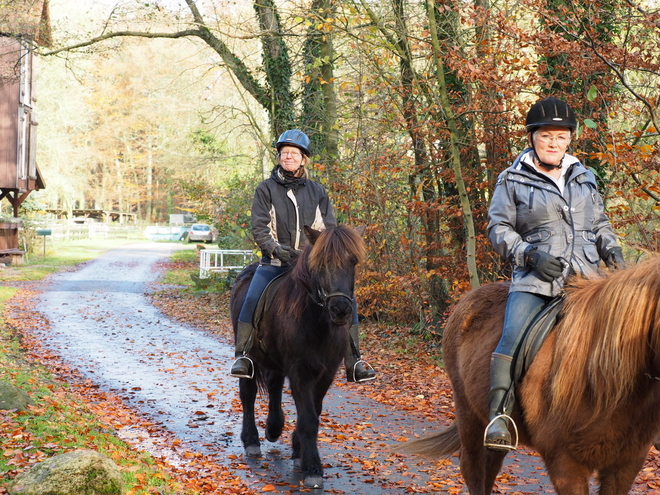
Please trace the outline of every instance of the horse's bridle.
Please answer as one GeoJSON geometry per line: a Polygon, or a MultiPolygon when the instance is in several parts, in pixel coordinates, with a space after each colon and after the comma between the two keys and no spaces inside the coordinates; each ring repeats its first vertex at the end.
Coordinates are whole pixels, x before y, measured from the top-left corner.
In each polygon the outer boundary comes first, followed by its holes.
{"type": "Polygon", "coordinates": [[[327,294],[323,288],[317,288],[316,294],[309,293],[311,298],[317,305],[322,307],[326,306],[328,302],[331,298],[338,297],[342,297],[347,299],[352,305],[353,298],[347,294],[341,291],[337,291],[327,294]]]}

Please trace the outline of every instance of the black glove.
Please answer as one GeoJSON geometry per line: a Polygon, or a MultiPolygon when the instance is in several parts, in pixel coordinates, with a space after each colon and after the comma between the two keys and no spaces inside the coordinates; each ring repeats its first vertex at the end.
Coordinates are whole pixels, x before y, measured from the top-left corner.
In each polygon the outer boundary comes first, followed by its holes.
{"type": "Polygon", "coordinates": [[[625,269],[625,262],[622,253],[622,249],[619,247],[614,247],[609,249],[604,259],[605,264],[608,268],[621,269],[625,269]]]}
{"type": "Polygon", "coordinates": [[[544,251],[539,251],[537,247],[533,246],[526,249],[526,265],[532,268],[537,272],[541,279],[547,282],[551,282],[562,275],[563,271],[563,267],[562,263],[559,259],[544,251]]]}
{"type": "Polygon", "coordinates": [[[290,246],[284,245],[279,245],[274,249],[274,254],[277,258],[283,262],[288,263],[293,258],[294,254],[294,250],[290,246]]]}

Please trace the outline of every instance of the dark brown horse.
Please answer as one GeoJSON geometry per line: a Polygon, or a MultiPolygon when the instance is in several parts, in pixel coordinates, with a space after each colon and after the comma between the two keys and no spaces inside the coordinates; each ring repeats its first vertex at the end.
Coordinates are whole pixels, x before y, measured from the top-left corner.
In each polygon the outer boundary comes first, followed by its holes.
{"type": "MultiPolygon", "coordinates": [[[[595,280],[576,280],[566,291],[566,300],[560,323],[543,345],[517,390],[517,402],[513,417],[518,427],[521,443],[537,450],[543,459],[555,489],[559,495],[588,495],[588,481],[594,472],[600,485],[599,495],[620,495],[628,493],[643,464],[655,437],[660,433],[660,259],[657,258],[595,280]]],[[[483,448],[484,429],[488,421],[489,362],[501,334],[508,284],[497,283],[485,285],[467,294],[461,299],[447,322],[443,339],[446,368],[452,384],[456,411],[455,423],[440,433],[404,444],[398,450],[437,457],[459,451],[461,472],[471,495],[490,494],[505,455],[483,448]]]]}
{"type": "MultiPolygon", "coordinates": [[[[331,384],[348,346],[348,331],[353,315],[353,296],[356,265],[364,259],[365,251],[361,235],[364,231],[341,226],[320,232],[304,227],[309,242],[295,262],[292,270],[286,273],[270,304],[266,308],[256,332],[257,340],[249,354],[255,365],[255,380],[241,378],[239,382],[240,397],[243,409],[243,424],[241,438],[247,455],[260,455],[260,442],[255,420],[255,401],[258,385],[268,393],[269,403],[265,435],[268,441],[274,442],[280,437],[284,424],[284,416],[281,404],[284,379],[288,377],[297,412],[296,428],[292,436],[292,457],[300,466],[306,488],[321,488],[323,484],[323,471],[317,445],[318,426],[324,397],[331,384]]],[[[232,290],[231,305],[232,320],[235,329],[241,306],[257,265],[250,265],[239,275],[232,290]]]]}

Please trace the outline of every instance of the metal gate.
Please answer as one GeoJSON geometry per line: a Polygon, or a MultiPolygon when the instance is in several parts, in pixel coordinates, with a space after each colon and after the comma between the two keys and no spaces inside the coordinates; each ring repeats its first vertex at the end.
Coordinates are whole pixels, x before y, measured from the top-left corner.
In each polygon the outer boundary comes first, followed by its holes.
{"type": "Polygon", "coordinates": [[[200,270],[199,274],[200,278],[209,278],[212,272],[227,272],[230,270],[242,269],[256,259],[255,252],[248,250],[216,250],[202,249],[200,252],[200,270]]]}

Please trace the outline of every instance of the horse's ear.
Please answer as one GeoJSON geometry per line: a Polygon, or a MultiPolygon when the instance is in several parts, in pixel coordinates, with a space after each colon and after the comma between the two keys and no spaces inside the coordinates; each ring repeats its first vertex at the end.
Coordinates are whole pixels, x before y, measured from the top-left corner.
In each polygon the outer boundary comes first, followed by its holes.
{"type": "Polygon", "coordinates": [[[316,241],[321,233],[321,231],[316,230],[306,225],[303,226],[304,232],[305,234],[310,243],[313,245],[316,241]]]}
{"type": "Polygon", "coordinates": [[[362,237],[363,237],[366,230],[366,226],[365,225],[361,225],[353,229],[362,237]]]}

